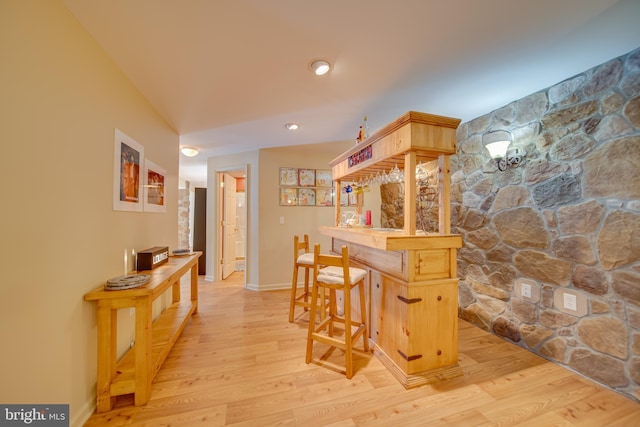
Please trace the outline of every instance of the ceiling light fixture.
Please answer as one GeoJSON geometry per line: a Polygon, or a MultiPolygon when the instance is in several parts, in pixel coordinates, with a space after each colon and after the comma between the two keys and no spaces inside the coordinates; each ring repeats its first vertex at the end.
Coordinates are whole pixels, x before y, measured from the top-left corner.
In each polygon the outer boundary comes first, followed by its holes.
{"type": "Polygon", "coordinates": [[[182,154],[183,154],[188,157],[194,157],[198,155],[198,153],[199,153],[197,149],[193,147],[182,147],[181,150],[182,154]]]}
{"type": "Polygon", "coordinates": [[[299,125],[295,123],[287,123],[285,126],[287,129],[292,131],[295,130],[299,129],[299,125]]]}
{"type": "Polygon", "coordinates": [[[316,60],[311,63],[311,68],[315,75],[319,75],[318,76],[326,74],[331,68],[330,63],[324,60],[316,60]]]}

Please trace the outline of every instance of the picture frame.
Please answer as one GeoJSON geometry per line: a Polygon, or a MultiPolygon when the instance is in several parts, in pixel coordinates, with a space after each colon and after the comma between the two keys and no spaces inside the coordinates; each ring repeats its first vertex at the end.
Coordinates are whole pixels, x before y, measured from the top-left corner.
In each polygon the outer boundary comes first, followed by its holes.
{"type": "Polygon", "coordinates": [[[298,182],[298,168],[292,168],[280,167],[279,180],[280,186],[297,186],[298,182]]]}
{"type": "Polygon", "coordinates": [[[302,187],[315,187],[315,169],[308,169],[302,168],[298,170],[298,185],[302,187]]]}
{"type": "Polygon", "coordinates": [[[143,187],[144,151],[144,147],[133,139],[118,129],[115,129],[114,142],[114,165],[113,188],[113,211],[120,211],[142,212],[144,196],[143,187]]]}
{"type": "Polygon", "coordinates": [[[316,190],[312,188],[298,188],[298,206],[316,206],[316,190]]]}
{"type": "Polygon", "coordinates": [[[280,206],[298,206],[298,188],[280,188],[280,197],[279,195],[280,206]]]}
{"type": "Polygon", "coordinates": [[[316,170],[316,187],[326,187],[331,188],[333,184],[332,175],[332,174],[331,170],[316,170]]]}
{"type": "Polygon", "coordinates": [[[166,213],[165,184],[166,170],[157,165],[149,160],[145,160],[144,183],[144,211],[149,212],[166,213]]]}
{"type": "Polygon", "coordinates": [[[334,192],[332,188],[316,188],[316,206],[329,206],[329,207],[334,205],[334,192]]]}

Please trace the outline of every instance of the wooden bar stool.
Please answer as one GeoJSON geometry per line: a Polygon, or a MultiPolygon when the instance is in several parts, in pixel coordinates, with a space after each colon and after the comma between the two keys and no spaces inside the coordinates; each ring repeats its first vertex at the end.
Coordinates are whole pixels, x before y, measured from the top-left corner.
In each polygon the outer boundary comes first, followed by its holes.
{"type": "Polygon", "coordinates": [[[365,351],[369,350],[366,320],[365,289],[365,284],[364,280],[367,274],[365,270],[349,266],[348,250],[347,246],[342,246],[342,256],[320,254],[320,244],[315,244],[314,249],[314,271],[311,302],[310,307],[310,317],[314,319],[319,291],[323,289],[329,289],[329,314],[316,326],[314,322],[309,323],[306,357],[306,364],[312,362],[313,341],[321,342],[330,346],[339,348],[345,351],[346,378],[350,379],[353,375],[353,345],[362,336],[365,351]],[[352,318],[351,290],[355,287],[359,287],[360,320],[355,323],[352,318]],[[344,292],[344,316],[339,316],[337,312],[336,293],[339,290],[344,292]],[[344,336],[335,336],[335,322],[344,325],[344,336]]]}
{"type": "Polygon", "coordinates": [[[289,318],[289,322],[293,323],[295,307],[300,306],[304,307],[304,311],[308,310],[310,306],[310,302],[311,294],[309,290],[309,271],[313,269],[314,259],[314,255],[310,251],[309,239],[307,234],[304,234],[302,242],[296,234],[294,238],[293,274],[291,292],[289,318]],[[297,294],[299,268],[304,268],[304,287],[301,293],[297,294]]]}

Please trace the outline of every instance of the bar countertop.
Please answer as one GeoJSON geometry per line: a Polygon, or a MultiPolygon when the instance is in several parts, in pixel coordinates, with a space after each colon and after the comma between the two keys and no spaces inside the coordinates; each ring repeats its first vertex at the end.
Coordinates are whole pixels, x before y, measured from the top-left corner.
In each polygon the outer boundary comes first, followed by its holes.
{"type": "Polygon", "coordinates": [[[424,233],[420,232],[414,235],[406,235],[402,229],[356,227],[338,227],[320,226],[319,230],[321,234],[334,238],[369,247],[388,251],[405,250],[433,249],[444,248],[462,248],[462,239],[460,235],[454,234],[424,233]]]}

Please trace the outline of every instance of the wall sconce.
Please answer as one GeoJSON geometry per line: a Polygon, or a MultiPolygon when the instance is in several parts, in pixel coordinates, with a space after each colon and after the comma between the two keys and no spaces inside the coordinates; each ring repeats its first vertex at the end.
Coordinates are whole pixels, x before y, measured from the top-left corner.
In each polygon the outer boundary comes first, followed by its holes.
{"type": "Polygon", "coordinates": [[[501,171],[506,171],[508,167],[518,167],[524,159],[526,152],[521,151],[517,148],[508,151],[508,148],[512,141],[512,137],[509,131],[496,131],[487,133],[483,137],[483,144],[487,149],[491,157],[496,160],[497,167],[501,171]]]}

